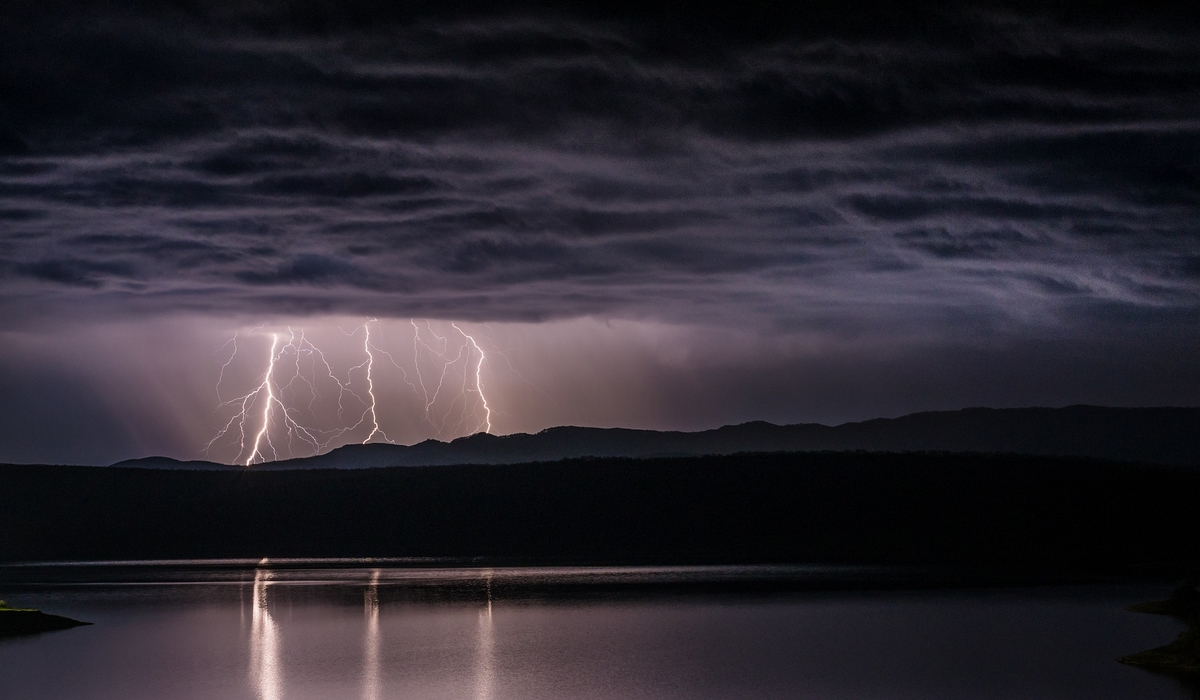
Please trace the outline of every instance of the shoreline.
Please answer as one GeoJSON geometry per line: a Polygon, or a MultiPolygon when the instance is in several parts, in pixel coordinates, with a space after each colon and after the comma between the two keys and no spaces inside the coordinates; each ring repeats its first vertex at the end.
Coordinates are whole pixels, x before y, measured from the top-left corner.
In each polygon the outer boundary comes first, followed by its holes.
{"type": "Polygon", "coordinates": [[[62,616],[44,613],[35,609],[9,608],[0,600],[0,638],[4,638],[31,635],[89,625],[93,623],[80,621],[62,616]]]}
{"type": "Polygon", "coordinates": [[[1120,663],[1151,671],[1195,680],[1200,678],[1200,593],[1190,581],[1177,587],[1168,599],[1129,606],[1127,610],[1138,613],[1168,616],[1187,623],[1187,627],[1169,644],[1119,658],[1120,663]]]}

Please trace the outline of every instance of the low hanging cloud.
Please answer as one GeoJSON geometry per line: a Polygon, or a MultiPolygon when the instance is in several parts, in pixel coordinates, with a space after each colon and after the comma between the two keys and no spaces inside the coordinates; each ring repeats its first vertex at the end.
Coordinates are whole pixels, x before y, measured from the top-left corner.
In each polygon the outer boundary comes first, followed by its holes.
{"type": "Polygon", "coordinates": [[[340,313],[530,321],[593,314],[790,329],[834,322],[851,328],[907,319],[951,325],[962,315],[1005,323],[1047,322],[1117,307],[1148,315],[1195,310],[1200,290],[1200,119],[1200,40],[1186,29],[1161,26],[1076,27],[1045,20],[967,13],[942,18],[961,32],[845,37],[834,31],[720,44],[702,53],[661,51],[635,24],[512,16],[275,36],[177,19],[113,17],[106,22],[49,24],[39,36],[9,35],[4,58],[3,156],[0,160],[0,260],[5,324],[63,314],[207,314],[340,313]]]}

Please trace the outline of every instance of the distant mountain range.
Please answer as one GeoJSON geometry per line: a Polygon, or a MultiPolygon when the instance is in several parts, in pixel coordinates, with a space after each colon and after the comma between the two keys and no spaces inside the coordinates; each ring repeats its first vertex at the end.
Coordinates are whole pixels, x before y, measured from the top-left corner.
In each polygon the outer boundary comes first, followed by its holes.
{"type": "MultiPolygon", "coordinates": [[[[832,426],[817,424],[776,425],[765,422],[753,422],[696,432],[660,431],[613,428],[555,427],[533,434],[493,435],[481,433],[447,442],[429,440],[410,446],[381,443],[343,446],[326,454],[253,466],[255,470],[304,469],[348,469],[400,466],[427,466],[477,464],[511,464],[593,457],[681,457],[759,452],[833,451],[1010,453],[1045,456],[1070,456],[1200,467],[1200,408],[1123,408],[1073,406],[1062,408],[969,409],[918,413],[892,419],[878,419],[832,426]]],[[[235,467],[202,461],[180,461],[161,456],[123,461],[111,466],[171,469],[230,469],[235,467]]]]}

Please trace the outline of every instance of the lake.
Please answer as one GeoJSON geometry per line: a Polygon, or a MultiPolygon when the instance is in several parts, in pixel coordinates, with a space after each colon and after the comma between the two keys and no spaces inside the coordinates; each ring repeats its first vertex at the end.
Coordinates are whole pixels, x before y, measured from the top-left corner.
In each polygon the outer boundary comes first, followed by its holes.
{"type": "Polygon", "coordinates": [[[1037,587],[921,589],[901,572],[829,567],[495,568],[435,566],[427,562],[284,561],[21,565],[0,567],[0,596],[15,604],[90,621],[92,626],[0,642],[0,698],[95,700],[519,699],[694,699],[717,698],[924,699],[1191,698],[1193,693],[1174,679],[1117,664],[1117,657],[1170,642],[1182,627],[1172,619],[1126,612],[1123,606],[1169,595],[1170,585],[1124,584],[1037,587]]]}

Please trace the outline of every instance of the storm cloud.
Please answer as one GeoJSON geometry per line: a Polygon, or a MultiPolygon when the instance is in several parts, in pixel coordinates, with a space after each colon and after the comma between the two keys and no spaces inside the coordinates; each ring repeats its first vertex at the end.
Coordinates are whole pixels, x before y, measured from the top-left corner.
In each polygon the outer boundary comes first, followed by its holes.
{"type": "Polygon", "coordinates": [[[324,7],[281,4],[246,10],[213,4],[153,11],[23,14],[0,32],[0,322],[7,329],[42,329],[54,323],[191,315],[235,318],[345,315],[527,323],[588,317],[729,328],[739,332],[922,343],[943,349],[963,339],[1091,339],[1118,334],[1156,349],[1195,347],[1200,288],[1200,30],[1168,15],[1115,20],[977,8],[859,22],[802,17],[761,32],[636,18],[626,13],[512,12],[416,14],[370,21],[324,7]]]}
{"type": "Polygon", "coordinates": [[[996,14],[949,17],[965,35],[887,36],[851,41],[834,35],[787,37],[693,55],[660,51],[632,25],[506,17],[281,37],[117,16],[102,24],[67,25],[5,44],[5,155],[0,175],[5,312],[10,318],[52,307],[148,311],[260,312],[307,311],[521,320],[612,313],[687,321],[726,315],[791,326],[826,316],[855,317],[942,304],[1000,317],[1108,303],[1155,309],[1196,305],[1200,182],[1200,36],[1164,28],[1078,28],[996,14]]]}

